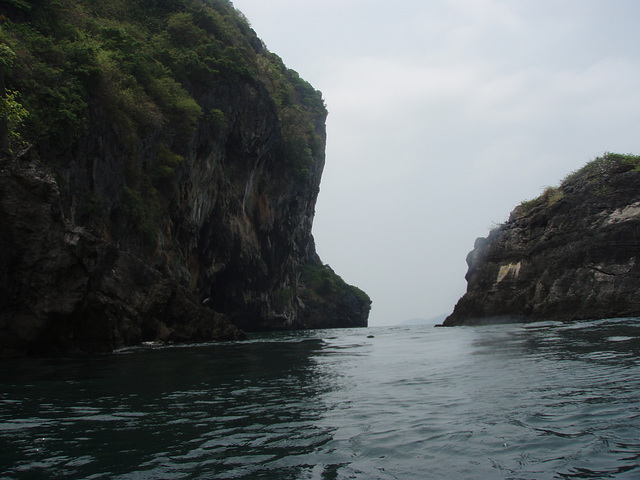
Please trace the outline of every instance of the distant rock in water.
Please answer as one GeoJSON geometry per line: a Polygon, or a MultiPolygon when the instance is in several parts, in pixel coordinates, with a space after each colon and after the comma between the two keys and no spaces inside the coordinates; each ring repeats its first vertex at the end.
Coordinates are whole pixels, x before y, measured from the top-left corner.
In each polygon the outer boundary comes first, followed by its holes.
{"type": "Polygon", "coordinates": [[[100,352],[145,341],[188,341],[237,338],[242,331],[367,326],[371,300],[364,292],[346,283],[317,256],[311,228],[325,160],[326,109],[322,95],[264,46],[245,18],[228,0],[163,2],[105,0],[100,2],[10,2],[0,8],[3,19],[0,55],[0,106],[8,117],[0,120],[0,355],[75,351],[100,352]]]}
{"type": "Polygon", "coordinates": [[[640,316],[640,156],[610,154],[596,159],[567,177],[558,188],[547,188],[540,197],[523,203],[514,209],[506,223],[490,232],[489,237],[477,239],[473,250],[468,254],[467,291],[443,325],[472,325],[486,323],[528,322],[542,320],[568,321],[582,319],[640,316]]]}

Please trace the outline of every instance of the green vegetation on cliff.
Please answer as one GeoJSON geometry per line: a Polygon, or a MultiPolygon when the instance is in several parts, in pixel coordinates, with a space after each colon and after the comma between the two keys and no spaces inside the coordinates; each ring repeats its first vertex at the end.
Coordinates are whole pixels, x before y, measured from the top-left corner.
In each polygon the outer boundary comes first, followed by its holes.
{"type": "MultiPolygon", "coordinates": [[[[314,159],[323,154],[324,143],[316,131],[316,123],[327,116],[321,94],[264,47],[244,16],[227,0],[95,0],[33,1],[10,0],[0,6],[0,101],[2,150],[9,152],[27,145],[57,172],[64,170],[66,158],[72,156],[90,132],[92,116],[100,115],[116,129],[126,162],[124,187],[121,192],[124,216],[129,230],[137,231],[142,244],[153,245],[160,230],[159,213],[175,194],[178,172],[190,140],[199,124],[212,131],[222,132],[229,125],[223,111],[205,105],[199,97],[221,85],[240,81],[264,84],[276,106],[284,141],[279,156],[294,177],[304,181],[310,174],[314,159]],[[153,151],[140,153],[142,143],[155,144],[153,151]]],[[[81,205],[96,199],[94,193],[87,193],[81,205]]],[[[83,213],[92,217],[101,212],[94,209],[83,213]]],[[[101,223],[90,217],[85,224],[101,223]]]]}
{"type": "Polygon", "coordinates": [[[534,199],[523,201],[516,210],[516,214],[526,214],[538,207],[550,207],[574,189],[593,188],[596,196],[604,196],[613,193],[607,180],[613,175],[633,170],[640,171],[640,155],[612,153],[608,152],[601,157],[597,157],[581,168],[571,173],[564,178],[559,187],[546,187],[542,194],[534,199]]]}
{"type": "MultiPolygon", "coordinates": [[[[3,141],[20,137],[40,151],[51,150],[57,154],[75,147],[89,126],[90,106],[98,104],[117,127],[128,154],[134,156],[140,139],[159,129],[171,134],[164,146],[181,155],[185,143],[203,117],[216,129],[225,125],[224,113],[218,110],[204,111],[197,97],[208,88],[240,78],[249,81],[259,80],[266,85],[276,105],[285,140],[283,157],[298,175],[308,174],[312,156],[323,145],[313,127],[317,117],[327,115],[321,94],[284,65],[280,58],[266,50],[244,16],[227,0],[95,0],[33,1],[10,0],[0,6],[0,66],[3,85],[1,108],[10,121],[2,133],[3,141]]],[[[146,195],[152,193],[151,187],[144,185],[148,172],[142,167],[136,166],[129,171],[128,186],[146,195]]],[[[154,165],[166,182],[176,168],[165,165],[154,165]]]]}
{"type": "MultiPolygon", "coordinates": [[[[53,207],[73,228],[80,227],[118,251],[142,260],[146,266],[176,283],[198,302],[226,315],[244,329],[317,328],[366,325],[371,300],[360,291],[345,284],[334,272],[321,271],[321,283],[308,289],[303,280],[306,264],[322,265],[315,252],[311,229],[325,158],[326,108],[321,94],[265,47],[244,16],[225,0],[0,0],[0,161],[45,172],[57,191],[53,207]]],[[[19,275],[30,278],[29,264],[19,275]]],[[[42,324],[53,320],[43,311],[42,324]]],[[[37,238],[46,250],[47,237],[37,238]]],[[[10,241],[3,250],[16,249],[10,241]]],[[[69,315],[88,316],[71,310],[69,315]]]]}
{"type": "Polygon", "coordinates": [[[571,173],[562,181],[561,186],[563,189],[581,184],[600,185],[605,184],[610,176],[616,174],[632,170],[640,171],[640,156],[631,154],[608,153],[596,158],[581,168],[571,173]]]}
{"type": "Polygon", "coordinates": [[[335,302],[340,300],[346,295],[351,294],[365,303],[370,304],[371,300],[367,294],[357,287],[348,284],[327,265],[319,265],[307,264],[303,272],[302,280],[308,290],[310,295],[315,297],[328,299],[335,302]]]}

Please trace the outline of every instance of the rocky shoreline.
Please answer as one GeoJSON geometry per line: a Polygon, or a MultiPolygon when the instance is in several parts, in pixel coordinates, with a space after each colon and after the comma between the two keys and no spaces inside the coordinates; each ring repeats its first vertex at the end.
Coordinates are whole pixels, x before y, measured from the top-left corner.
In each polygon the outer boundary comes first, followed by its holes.
{"type": "Polygon", "coordinates": [[[445,326],[549,320],[570,321],[582,319],[640,316],[640,182],[640,157],[607,153],[567,177],[558,188],[548,188],[539,198],[523,203],[512,212],[507,222],[491,232],[487,238],[479,238],[468,256],[467,291],[444,322],[445,326]]]}

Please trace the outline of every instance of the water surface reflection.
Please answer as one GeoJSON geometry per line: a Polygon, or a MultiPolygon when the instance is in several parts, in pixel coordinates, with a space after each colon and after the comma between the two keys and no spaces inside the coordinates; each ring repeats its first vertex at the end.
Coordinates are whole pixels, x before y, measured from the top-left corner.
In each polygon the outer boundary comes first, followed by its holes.
{"type": "Polygon", "coordinates": [[[45,477],[85,477],[83,472],[93,471],[93,478],[117,478],[130,472],[146,472],[144,478],[199,478],[199,472],[215,473],[221,479],[225,472],[252,474],[264,463],[313,451],[329,439],[332,431],[315,426],[325,409],[321,394],[331,388],[331,378],[319,378],[312,358],[324,346],[321,339],[253,342],[202,347],[134,350],[110,357],[82,359],[43,359],[13,360],[2,366],[0,437],[4,444],[0,456],[0,469],[16,479],[39,474],[45,477]]]}
{"type": "Polygon", "coordinates": [[[170,479],[393,480],[492,478],[539,480],[565,478],[637,478],[640,473],[640,322],[632,319],[589,322],[569,325],[550,323],[436,329],[422,326],[284,333],[257,336],[248,342],[191,347],[133,349],[113,356],[78,359],[34,359],[6,361],[0,365],[0,470],[6,478],[170,479]]]}

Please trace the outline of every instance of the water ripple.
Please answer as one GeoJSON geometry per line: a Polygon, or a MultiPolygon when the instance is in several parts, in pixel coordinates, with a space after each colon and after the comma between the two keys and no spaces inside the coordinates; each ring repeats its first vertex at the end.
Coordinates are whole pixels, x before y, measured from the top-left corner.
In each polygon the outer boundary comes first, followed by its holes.
{"type": "Polygon", "coordinates": [[[0,471],[6,479],[48,478],[91,479],[288,479],[295,480],[500,478],[509,479],[640,478],[640,322],[636,320],[607,320],[568,325],[553,323],[452,329],[412,328],[301,332],[261,335],[245,343],[173,348],[146,347],[110,357],[82,359],[13,359],[0,366],[0,471]]]}

